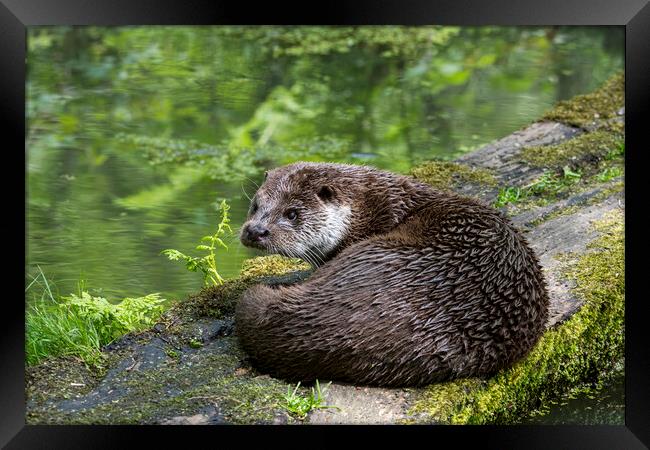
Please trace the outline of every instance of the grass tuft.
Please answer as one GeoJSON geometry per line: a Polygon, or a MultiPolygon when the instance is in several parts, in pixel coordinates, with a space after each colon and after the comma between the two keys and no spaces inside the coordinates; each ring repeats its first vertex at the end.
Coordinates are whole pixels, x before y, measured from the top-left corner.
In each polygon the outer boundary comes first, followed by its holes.
{"type": "MultiPolygon", "coordinates": [[[[334,408],[339,409],[338,407],[325,405],[322,404],[323,396],[318,379],[316,382],[316,391],[312,386],[310,395],[302,396],[297,393],[300,386],[300,381],[292,391],[290,385],[287,389],[287,393],[284,397],[284,401],[279,405],[282,407],[298,419],[302,420],[306,417],[308,413],[314,409],[334,408]]],[[[328,383],[327,388],[332,383],[328,383]]]]}
{"type": "Polygon", "coordinates": [[[26,361],[28,365],[38,364],[47,358],[55,356],[72,356],[81,358],[87,365],[97,367],[101,366],[103,358],[100,348],[129,332],[142,330],[153,325],[162,313],[164,300],[157,293],[135,298],[127,298],[116,304],[109,303],[105,298],[92,296],[80,286],[80,291],[67,297],[56,297],[52,291],[52,284],[39,267],[39,273],[26,288],[26,292],[33,295],[26,313],[26,361]],[[37,287],[41,288],[40,296],[34,291],[37,287]]]}

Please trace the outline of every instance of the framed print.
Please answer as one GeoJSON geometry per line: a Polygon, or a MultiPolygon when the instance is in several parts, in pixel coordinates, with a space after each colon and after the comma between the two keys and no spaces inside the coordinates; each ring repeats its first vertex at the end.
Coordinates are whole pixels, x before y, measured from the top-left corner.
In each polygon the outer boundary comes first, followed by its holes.
{"type": "Polygon", "coordinates": [[[462,6],[448,2],[328,4],[313,12],[264,7],[254,13],[227,3],[117,2],[4,2],[0,7],[5,136],[14,138],[5,190],[12,194],[24,183],[24,209],[6,215],[24,234],[24,303],[8,300],[4,372],[2,442],[11,448],[78,445],[91,439],[116,444],[141,429],[206,433],[211,427],[171,427],[163,425],[220,425],[224,433],[313,432],[380,430],[443,435],[509,447],[643,448],[648,443],[646,337],[638,259],[640,188],[642,115],[647,109],[648,4],[640,0],[615,4],[582,2],[475,2],[462,6]],[[12,157],[24,142],[25,158],[12,157]]]}

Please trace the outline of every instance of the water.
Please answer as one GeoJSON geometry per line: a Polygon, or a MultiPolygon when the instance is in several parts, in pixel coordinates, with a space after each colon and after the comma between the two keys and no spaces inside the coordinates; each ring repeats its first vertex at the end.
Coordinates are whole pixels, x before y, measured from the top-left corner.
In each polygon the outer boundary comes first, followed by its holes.
{"type": "Polygon", "coordinates": [[[525,419],[520,423],[528,425],[625,425],[625,412],[624,377],[621,373],[604,386],[599,392],[591,394],[581,394],[572,399],[566,399],[551,407],[546,414],[525,419]]]}
{"type": "MultiPolygon", "coordinates": [[[[61,295],[76,291],[78,280],[110,300],[159,292],[167,299],[183,298],[201,287],[202,277],[160,255],[161,250],[171,247],[193,255],[201,237],[214,232],[219,217],[215,206],[222,197],[230,202],[233,228],[236,232],[246,215],[248,199],[262,179],[262,170],[300,159],[363,163],[403,173],[422,161],[435,158],[449,159],[509,134],[536,119],[557,101],[593,90],[623,66],[623,29],[610,27],[490,28],[439,29],[421,39],[431,28],[410,29],[371,27],[352,35],[342,28],[303,29],[196,27],[30,27],[28,36],[27,127],[27,282],[41,269],[61,295]]],[[[259,253],[243,247],[235,236],[228,239],[229,251],[218,254],[219,272],[226,278],[237,276],[243,260],[259,253]]],[[[592,409],[620,412],[620,403],[591,405],[570,401],[559,415],[592,409]]],[[[555,420],[553,410],[544,420],[555,420]]]]}

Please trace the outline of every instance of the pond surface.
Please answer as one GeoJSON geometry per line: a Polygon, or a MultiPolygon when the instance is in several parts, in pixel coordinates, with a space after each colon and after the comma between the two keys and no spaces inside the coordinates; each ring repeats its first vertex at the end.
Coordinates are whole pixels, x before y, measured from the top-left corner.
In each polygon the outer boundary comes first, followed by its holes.
{"type": "Polygon", "coordinates": [[[594,394],[580,394],[571,399],[566,399],[551,407],[546,414],[525,419],[520,423],[526,425],[625,425],[625,382],[623,374],[620,374],[606,384],[601,390],[594,394]]]}
{"type": "MultiPolygon", "coordinates": [[[[264,169],[298,160],[364,163],[403,173],[421,161],[437,158],[448,159],[507,135],[534,120],[557,101],[591,91],[623,66],[623,28],[435,28],[371,27],[360,33],[343,28],[280,29],[276,27],[250,28],[199,27],[35,27],[29,28],[27,134],[27,280],[41,269],[62,295],[75,291],[82,278],[92,290],[112,300],[158,292],[168,299],[182,298],[200,288],[203,277],[160,255],[162,249],[173,248],[193,255],[201,237],[214,232],[219,217],[216,205],[219,199],[228,199],[235,233],[245,217],[249,201],[264,169]]],[[[234,235],[217,257],[219,272],[226,278],[238,275],[242,261],[258,253],[242,246],[234,235]]]]}

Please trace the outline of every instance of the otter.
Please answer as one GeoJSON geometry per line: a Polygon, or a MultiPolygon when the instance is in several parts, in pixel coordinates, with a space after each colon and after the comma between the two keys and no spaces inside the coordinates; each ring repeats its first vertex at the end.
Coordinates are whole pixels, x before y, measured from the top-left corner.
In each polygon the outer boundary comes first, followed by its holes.
{"type": "Polygon", "coordinates": [[[372,386],[419,386],[460,377],[486,377],[526,356],[543,332],[548,310],[547,287],[537,258],[524,237],[501,212],[473,199],[437,190],[412,178],[365,166],[300,162],[271,170],[253,198],[246,222],[242,225],[240,239],[244,245],[307,261],[316,269],[305,281],[293,284],[257,284],[245,291],[237,305],[235,315],[236,332],[241,346],[256,369],[287,381],[334,380],[372,386]]]}

